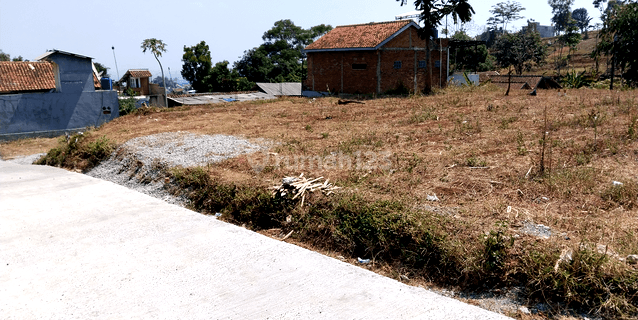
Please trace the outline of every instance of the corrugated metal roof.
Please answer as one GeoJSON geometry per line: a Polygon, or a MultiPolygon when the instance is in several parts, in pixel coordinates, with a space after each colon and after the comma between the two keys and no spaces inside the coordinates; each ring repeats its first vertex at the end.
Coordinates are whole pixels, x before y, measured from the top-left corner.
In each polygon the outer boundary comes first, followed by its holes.
{"type": "Polygon", "coordinates": [[[301,83],[256,83],[260,90],[268,94],[276,96],[301,96],[302,92],[302,88],[301,83]]]}
{"type": "Polygon", "coordinates": [[[254,93],[232,94],[199,95],[191,96],[184,96],[182,97],[178,96],[168,97],[168,99],[172,101],[178,105],[203,105],[208,104],[221,103],[226,102],[230,100],[242,101],[263,100],[275,99],[275,96],[260,92],[256,92],[254,93]]]}
{"type": "Polygon", "coordinates": [[[57,53],[74,56],[80,58],[88,59],[92,59],[94,58],[90,57],[74,53],[64,51],[55,49],[48,51],[35,59],[35,60],[39,61],[53,54],[57,53]]]}
{"type": "Polygon", "coordinates": [[[0,93],[8,93],[30,91],[38,91],[56,89],[55,78],[53,71],[53,65],[48,62],[19,62],[7,61],[5,62],[0,62],[0,93]]]}
{"type": "MultiPolygon", "coordinates": [[[[562,88],[558,83],[550,78],[538,75],[521,75],[523,76],[511,75],[511,87],[521,89],[543,89],[562,88]]],[[[500,87],[507,88],[509,80],[509,75],[491,75],[489,77],[492,83],[500,87]]]]}
{"type": "Polygon", "coordinates": [[[412,25],[419,29],[417,24],[410,20],[395,21],[374,23],[338,26],[327,33],[322,37],[305,48],[306,51],[321,50],[348,49],[372,49],[378,47],[398,34],[402,29],[412,25]]]}

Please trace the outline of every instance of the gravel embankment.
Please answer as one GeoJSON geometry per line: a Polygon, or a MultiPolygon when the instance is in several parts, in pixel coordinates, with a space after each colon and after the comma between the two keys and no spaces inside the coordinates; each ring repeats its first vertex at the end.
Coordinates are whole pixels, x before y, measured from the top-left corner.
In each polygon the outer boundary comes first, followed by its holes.
{"type": "Polygon", "coordinates": [[[244,139],[226,135],[199,135],[187,132],[170,132],[135,138],[130,140],[118,148],[110,158],[88,172],[87,175],[109,181],[163,200],[170,203],[183,206],[187,203],[185,198],[177,198],[168,193],[165,187],[164,177],[162,173],[163,169],[181,166],[186,168],[218,162],[244,154],[253,153],[265,149],[264,145],[254,144],[244,139]]]}

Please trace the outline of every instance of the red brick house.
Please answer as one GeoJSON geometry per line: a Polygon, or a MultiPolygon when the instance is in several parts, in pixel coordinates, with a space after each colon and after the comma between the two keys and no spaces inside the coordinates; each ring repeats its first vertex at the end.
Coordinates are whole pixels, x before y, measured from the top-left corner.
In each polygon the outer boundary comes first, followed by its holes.
{"type": "Polygon", "coordinates": [[[447,77],[448,39],[422,40],[417,33],[420,27],[411,20],[397,21],[341,26],[335,28],[304,49],[307,55],[308,75],[304,84],[309,90],[348,93],[373,93],[380,94],[403,86],[414,92],[420,92],[427,86],[445,86],[447,77]]]}

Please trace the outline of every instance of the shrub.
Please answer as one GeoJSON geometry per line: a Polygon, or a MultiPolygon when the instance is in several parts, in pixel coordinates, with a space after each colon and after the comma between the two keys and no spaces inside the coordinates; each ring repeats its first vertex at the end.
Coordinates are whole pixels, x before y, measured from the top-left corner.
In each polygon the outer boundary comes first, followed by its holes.
{"type": "Polygon", "coordinates": [[[60,137],[58,144],[59,146],[50,150],[47,154],[35,162],[34,164],[54,166],[69,168],[77,168],[83,171],[89,170],[97,165],[102,161],[109,157],[115,148],[115,144],[107,138],[103,136],[91,142],[86,141],[91,134],[87,132],[86,134],[80,133],[70,136],[60,137]]]}
{"type": "Polygon", "coordinates": [[[133,113],[136,109],[136,99],[131,97],[123,99],[119,99],[119,115],[122,116],[133,113]]]}

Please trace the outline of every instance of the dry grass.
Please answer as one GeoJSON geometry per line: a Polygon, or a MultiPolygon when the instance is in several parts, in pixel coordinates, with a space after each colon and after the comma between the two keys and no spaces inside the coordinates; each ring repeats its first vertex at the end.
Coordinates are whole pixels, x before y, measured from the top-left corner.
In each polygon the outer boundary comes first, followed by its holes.
{"type": "MultiPolygon", "coordinates": [[[[390,201],[400,204],[403,212],[430,217],[426,221],[439,221],[436,232],[446,234],[447,250],[457,257],[456,265],[465,269],[445,274],[451,285],[461,285],[482,280],[466,278],[480,270],[484,235],[496,239],[499,231],[506,237],[521,234],[511,247],[503,247],[506,262],[497,264],[505,273],[495,283],[528,285],[531,291],[530,298],[562,300],[542,291],[553,280],[540,271],[535,278],[532,271],[554,262],[563,248],[580,248],[582,244],[603,244],[620,257],[638,253],[638,221],[636,217],[638,158],[636,125],[638,110],[634,91],[614,92],[590,89],[568,90],[566,95],[540,89],[535,97],[514,90],[507,98],[498,88],[488,86],[475,88],[451,88],[428,97],[381,98],[354,105],[339,105],[336,98],[316,99],[284,98],[271,102],[251,102],[187,107],[129,115],[112,121],[95,131],[94,137],[107,136],[111,141],[122,143],[134,137],[179,130],[205,134],[231,134],[255,140],[266,139],[275,143],[270,151],[281,159],[308,156],[326,160],[333,153],[354,157],[358,154],[379,155],[379,161],[390,165],[382,168],[323,166],[277,166],[272,156],[262,172],[253,171],[254,157],[241,156],[210,167],[208,173],[217,181],[261,188],[273,186],[284,176],[304,174],[311,177],[322,176],[343,187],[343,195],[355,195],[367,201],[390,201]],[[518,232],[525,220],[549,226],[556,236],[543,240],[518,232]],[[426,201],[426,196],[438,195],[439,202],[426,201]],[[623,186],[613,186],[611,181],[621,181],[623,186]]],[[[628,310],[635,310],[635,300],[619,300],[615,292],[597,302],[573,301],[563,296],[564,302],[617,316],[627,315],[628,310]]],[[[608,258],[599,271],[615,279],[636,279],[636,269],[608,258]]],[[[404,265],[387,262],[396,273],[417,276],[404,265]]],[[[18,150],[26,142],[3,144],[3,150],[18,150]]],[[[306,243],[320,246],[305,234],[306,243]]],[[[588,275],[587,268],[573,271],[588,275]]]]}
{"type": "Polygon", "coordinates": [[[49,150],[57,146],[58,142],[58,138],[36,138],[34,139],[23,139],[15,141],[0,143],[0,158],[5,160],[12,159],[17,157],[30,155],[40,153],[45,153],[49,150]]]}

